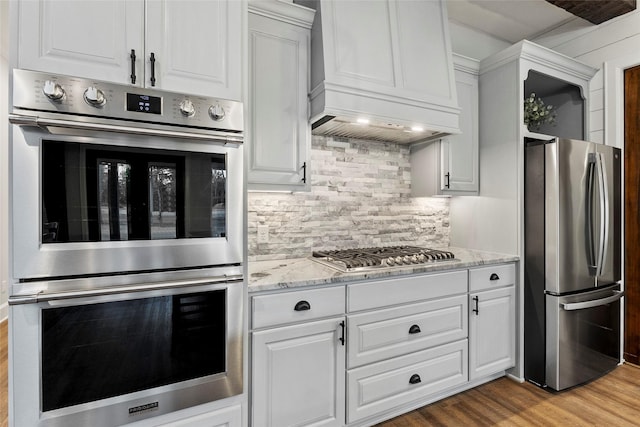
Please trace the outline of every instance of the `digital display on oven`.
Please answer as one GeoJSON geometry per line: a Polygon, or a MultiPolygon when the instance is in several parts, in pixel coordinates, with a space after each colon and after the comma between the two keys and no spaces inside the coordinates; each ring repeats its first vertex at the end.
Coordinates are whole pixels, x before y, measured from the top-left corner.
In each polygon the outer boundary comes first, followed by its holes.
{"type": "Polygon", "coordinates": [[[153,96],[135,94],[131,93],[127,93],[127,103],[126,107],[127,111],[133,111],[145,113],[156,114],[162,114],[162,98],[153,96]]]}

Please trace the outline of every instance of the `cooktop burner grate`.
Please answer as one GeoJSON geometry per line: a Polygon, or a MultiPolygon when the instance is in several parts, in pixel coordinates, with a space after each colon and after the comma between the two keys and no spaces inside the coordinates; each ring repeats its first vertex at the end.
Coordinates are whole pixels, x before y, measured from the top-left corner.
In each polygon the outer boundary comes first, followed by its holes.
{"type": "Polygon", "coordinates": [[[316,261],[345,272],[359,271],[393,267],[406,267],[412,265],[418,265],[441,261],[456,261],[454,254],[449,251],[411,246],[393,246],[389,247],[383,247],[361,248],[341,250],[328,250],[314,251],[311,258],[316,261]]]}

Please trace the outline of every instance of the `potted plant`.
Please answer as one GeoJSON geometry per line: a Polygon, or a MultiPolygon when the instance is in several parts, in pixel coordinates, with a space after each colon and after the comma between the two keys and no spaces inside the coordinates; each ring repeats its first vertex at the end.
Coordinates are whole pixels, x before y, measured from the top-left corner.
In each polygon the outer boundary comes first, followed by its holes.
{"type": "Polygon", "coordinates": [[[532,131],[538,131],[542,125],[547,124],[555,125],[557,114],[552,105],[545,105],[544,101],[533,92],[524,101],[524,122],[528,129],[532,131]]]}

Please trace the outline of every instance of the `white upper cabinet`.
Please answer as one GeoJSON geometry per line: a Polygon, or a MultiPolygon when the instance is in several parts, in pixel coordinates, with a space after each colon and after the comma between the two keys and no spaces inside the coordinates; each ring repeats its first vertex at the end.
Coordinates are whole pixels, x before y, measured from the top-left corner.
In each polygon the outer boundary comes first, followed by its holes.
{"type": "Polygon", "coordinates": [[[147,20],[146,33],[146,50],[145,65],[147,69],[145,87],[150,85],[150,56],[152,52],[156,59],[155,71],[156,85],[164,89],[189,93],[213,96],[226,99],[241,100],[242,75],[241,71],[242,57],[242,24],[243,2],[236,0],[153,0],[146,3],[147,20]]]}
{"type": "Polygon", "coordinates": [[[479,188],[479,176],[478,165],[479,161],[478,84],[478,75],[479,65],[478,61],[454,54],[454,63],[458,101],[461,109],[460,118],[460,129],[461,133],[448,135],[437,141],[424,144],[419,143],[411,148],[412,195],[420,197],[438,195],[477,195],[479,188]]]}
{"type": "MultiPolygon", "coordinates": [[[[144,45],[144,1],[35,1],[25,0],[17,3],[19,40],[18,51],[18,68],[77,76],[116,82],[131,83],[131,50],[135,51],[136,55],[142,56],[144,45]]],[[[142,70],[138,70],[136,74],[142,74],[142,70]]],[[[141,78],[136,81],[140,85],[141,78]]]]}
{"type": "Polygon", "coordinates": [[[241,100],[241,51],[243,2],[232,0],[195,1],[161,0],[147,1],[137,0],[115,1],[25,1],[18,2],[18,68],[77,76],[144,87],[156,87],[160,89],[241,100]]]}
{"type": "Polygon", "coordinates": [[[249,75],[248,94],[249,123],[247,133],[249,141],[248,186],[250,190],[271,190],[302,191],[310,189],[309,166],[310,142],[311,136],[308,121],[309,62],[310,30],[314,14],[313,10],[290,3],[263,0],[249,2],[249,75]]]}

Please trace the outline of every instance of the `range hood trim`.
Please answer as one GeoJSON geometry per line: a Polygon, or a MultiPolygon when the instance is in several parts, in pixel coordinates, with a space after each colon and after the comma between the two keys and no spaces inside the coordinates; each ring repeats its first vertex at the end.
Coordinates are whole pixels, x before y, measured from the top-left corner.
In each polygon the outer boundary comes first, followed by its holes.
{"type": "Polygon", "coordinates": [[[460,134],[459,123],[460,108],[439,105],[412,99],[400,99],[391,97],[387,95],[370,91],[355,90],[350,87],[323,82],[314,89],[310,96],[312,101],[317,97],[324,97],[323,109],[311,112],[312,134],[366,139],[407,144],[411,144],[438,139],[450,134],[460,134]],[[348,120],[354,123],[361,117],[366,117],[371,121],[370,126],[355,127],[348,133],[335,131],[336,126],[335,121],[344,121],[348,120]],[[368,98],[369,113],[364,113],[355,108],[344,108],[348,105],[357,105],[364,98],[368,98]],[[376,126],[384,126],[385,124],[396,125],[405,129],[387,130],[382,138],[376,126]],[[408,113],[401,118],[380,113],[388,111],[397,111],[405,106],[408,113]],[[409,138],[404,132],[414,126],[420,126],[424,129],[422,133],[409,138]],[[418,117],[411,117],[411,113],[417,110],[423,114],[418,117]],[[428,124],[435,122],[440,123],[439,125],[428,124]],[[441,125],[446,122],[449,126],[441,125]],[[316,124],[323,120],[323,124],[316,124]],[[328,116],[334,116],[327,120],[328,116]]]}

